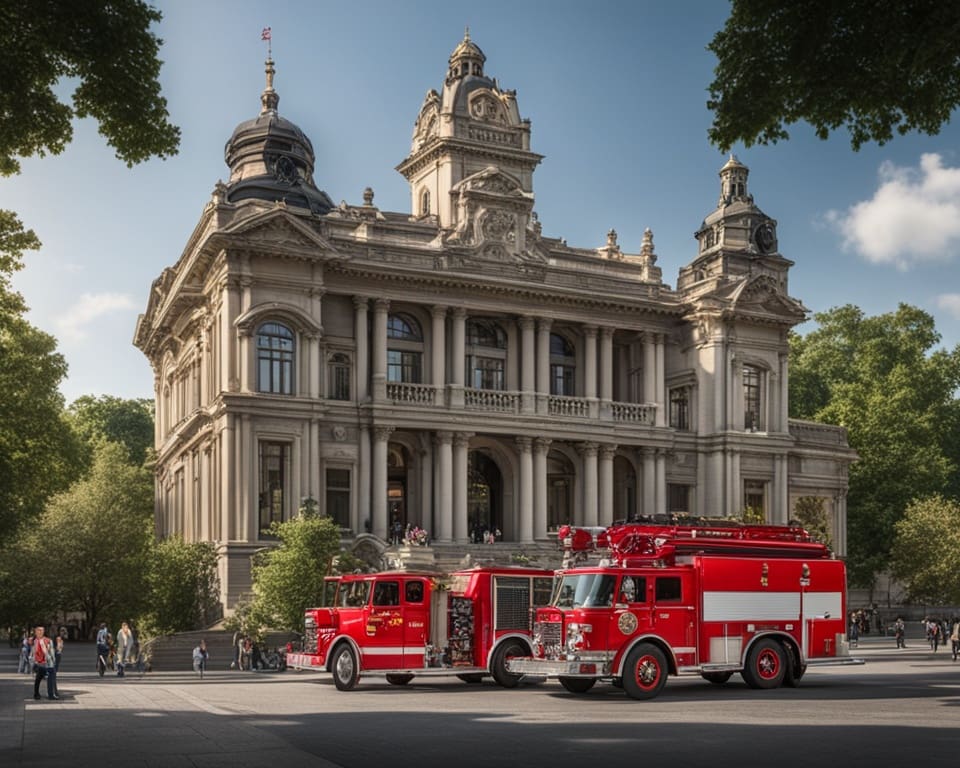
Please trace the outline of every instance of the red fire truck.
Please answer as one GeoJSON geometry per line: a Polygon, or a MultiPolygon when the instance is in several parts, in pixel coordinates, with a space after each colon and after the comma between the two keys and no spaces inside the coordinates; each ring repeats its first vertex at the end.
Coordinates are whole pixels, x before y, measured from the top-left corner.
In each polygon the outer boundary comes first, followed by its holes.
{"type": "Polygon", "coordinates": [[[531,568],[480,566],[448,574],[398,571],[340,576],[336,581],[336,591],[330,606],[307,609],[305,616],[306,627],[303,653],[288,652],[287,663],[292,668],[330,671],[338,690],[352,690],[362,675],[385,675],[389,683],[402,686],[415,677],[455,675],[472,684],[491,674],[502,687],[515,687],[522,676],[508,671],[505,664],[510,657],[531,655],[530,635],[534,609],[548,603],[552,592],[554,571],[531,568]]]}
{"type": "Polygon", "coordinates": [[[723,684],[737,671],[752,688],[795,687],[809,665],[864,663],[849,656],[845,631],[846,595],[845,565],[799,526],[727,525],[718,520],[716,524],[659,522],[620,524],[607,529],[561,529],[559,535],[566,551],[564,568],[558,572],[551,604],[537,611],[531,658],[509,660],[508,672],[559,679],[566,691],[584,693],[599,680],[610,681],[635,699],[651,699],[661,691],[669,675],[699,674],[711,683],[723,684]],[[590,554],[604,558],[592,565],[585,564],[590,554]]]}

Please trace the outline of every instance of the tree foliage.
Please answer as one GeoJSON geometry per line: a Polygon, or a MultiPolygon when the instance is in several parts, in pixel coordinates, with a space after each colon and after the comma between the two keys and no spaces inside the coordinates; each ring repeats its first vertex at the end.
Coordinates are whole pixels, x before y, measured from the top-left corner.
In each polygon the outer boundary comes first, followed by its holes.
{"type": "Polygon", "coordinates": [[[826,512],[823,498],[815,496],[805,496],[797,499],[794,511],[795,519],[813,538],[829,547],[833,547],[829,521],[826,512]]]}
{"type": "Polygon", "coordinates": [[[26,571],[36,593],[26,597],[33,598],[35,615],[44,616],[55,610],[78,611],[84,613],[88,630],[104,620],[113,623],[133,618],[142,612],[148,601],[147,582],[153,536],[153,477],[147,469],[130,464],[124,446],[103,441],[98,445],[90,475],[72,485],[69,490],[52,498],[35,526],[28,527],[19,547],[23,561],[31,564],[26,571]]]}
{"type": "Polygon", "coordinates": [[[870,140],[883,144],[899,134],[917,131],[935,136],[960,102],[960,3],[933,0],[732,0],[731,15],[708,46],[718,59],[707,105],[715,113],[709,140],[725,151],[739,141],[748,147],[755,143],[768,144],[790,137],[785,127],[803,120],[812,125],[818,137],[825,140],[831,132],[846,126],[854,151],[870,140]]]}
{"type": "Polygon", "coordinates": [[[321,604],[325,577],[331,573],[333,559],[340,551],[340,530],[338,525],[328,517],[302,513],[297,519],[272,525],[271,533],[279,539],[279,546],[261,552],[254,563],[254,599],[250,607],[250,620],[253,625],[302,632],[304,608],[321,604]]]}
{"type": "Polygon", "coordinates": [[[891,554],[891,572],[906,585],[909,597],[916,602],[940,606],[960,604],[960,507],[957,501],[936,495],[911,502],[902,518],[895,525],[896,535],[891,554]]]}
{"type": "Polygon", "coordinates": [[[167,103],[160,93],[158,52],[161,42],[149,29],[161,19],[161,13],[141,0],[106,0],[102,2],[76,2],[69,0],[0,0],[0,49],[6,52],[0,62],[0,176],[20,173],[19,157],[60,153],[73,137],[72,119],[92,117],[98,121],[100,132],[119,158],[131,166],[154,156],[164,158],[178,152],[180,130],[168,122],[167,103]],[[58,93],[65,82],[75,85],[70,103],[61,102],[58,93]]]}
{"type": "Polygon", "coordinates": [[[791,337],[790,416],[841,425],[847,428],[849,443],[860,454],[850,471],[848,501],[849,558],[851,582],[864,586],[872,584],[874,574],[886,568],[896,525],[911,499],[941,493],[956,495],[959,458],[955,433],[960,427],[960,403],[956,396],[960,382],[960,345],[951,351],[936,347],[940,340],[931,316],[917,308],[901,304],[896,312],[866,318],[856,306],[843,306],[815,316],[819,327],[804,337],[791,337]]]}
{"type": "Polygon", "coordinates": [[[152,400],[142,399],[126,399],[107,395],[101,396],[85,395],[74,401],[69,407],[68,412],[73,428],[80,439],[89,447],[92,457],[92,446],[101,438],[126,446],[133,464],[143,464],[154,443],[154,404],[152,400]]]}
{"type": "Polygon", "coordinates": [[[186,542],[178,537],[161,540],[153,548],[146,580],[150,598],[144,615],[140,617],[139,625],[149,636],[201,629],[208,626],[219,618],[217,555],[214,545],[208,542],[186,542]]]}

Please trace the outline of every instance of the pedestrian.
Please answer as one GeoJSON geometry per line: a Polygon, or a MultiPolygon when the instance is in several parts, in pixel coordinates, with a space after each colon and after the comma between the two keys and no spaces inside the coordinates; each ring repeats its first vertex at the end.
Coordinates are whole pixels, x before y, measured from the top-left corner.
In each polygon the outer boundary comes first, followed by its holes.
{"type": "Polygon", "coordinates": [[[252,662],[253,642],[249,635],[245,635],[243,639],[241,658],[241,669],[252,670],[252,662]]]}
{"type": "Polygon", "coordinates": [[[857,618],[857,616],[854,612],[851,616],[849,626],[849,637],[850,647],[854,648],[858,647],[859,635],[859,624],[857,618]]]}
{"type": "Polygon", "coordinates": [[[232,640],[233,656],[233,660],[231,664],[231,669],[237,669],[239,668],[242,634],[239,629],[234,632],[232,640]]]}
{"type": "MultiPolygon", "coordinates": [[[[107,669],[110,652],[111,635],[105,623],[101,623],[98,630],[96,637],[97,663],[99,672],[99,664],[102,664],[103,670],[107,669]]],[[[101,677],[103,673],[101,670],[101,677]]]]}
{"type": "Polygon", "coordinates": [[[955,662],[960,654],[960,618],[953,618],[952,629],[950,636],[952,651],[952,660],[955,662]]]}
{"type": "Polygon", "coordinates": [[[21,639],[20,651],[18,665],[18,673],[25,673],[29,674],[31,671],[30,663],[31,641],[28,631],[24,630],[21,639]]]}
{"type": "Polygon", "coordinates": [[[201,639],[198,644],[193,650],[192,658],[194,671],[199,673],[202,679],[209,656],[205,641],[204,639],[201,639]]]}
{"type": "Polygon", "coordinates": [[[122,622],[121,628],[117,636],[117,676],[124,677],[124,664],[134,662],[133,653],[133,635],[127,622],[122,622]]]}
{"type": "Polygon", "coordinates": [[[902,617],[898,616],[894,623],[894,631],[896,642],[896,649],[906,648],[905,643],[905,624],[902,617]]]}
{"type": "Polygon", "coordinates": [[[45,677],[47,682],[47,697],[52,700],[59,699],[56,689],[56,667],[55,650],[50,638],[45,636],[45,627],[36,625],[34,632],[34,641],[32,647],[30,659],[34,673],[34,699],[38,701],[41,697],[39,691],[40,683],[45,677]]]}

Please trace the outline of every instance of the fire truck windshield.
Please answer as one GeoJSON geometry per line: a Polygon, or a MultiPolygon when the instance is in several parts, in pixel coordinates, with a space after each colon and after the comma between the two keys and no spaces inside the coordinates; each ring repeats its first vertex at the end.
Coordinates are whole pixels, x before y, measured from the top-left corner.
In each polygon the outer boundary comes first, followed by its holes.
{"type": "Polygon", "coordinates": [[[564,575],[558,584],[553,605],[558,608],[603,607],[612,605],[612,599],[615,577],[609,574],[593,573],[571,575],[564,575]]]}

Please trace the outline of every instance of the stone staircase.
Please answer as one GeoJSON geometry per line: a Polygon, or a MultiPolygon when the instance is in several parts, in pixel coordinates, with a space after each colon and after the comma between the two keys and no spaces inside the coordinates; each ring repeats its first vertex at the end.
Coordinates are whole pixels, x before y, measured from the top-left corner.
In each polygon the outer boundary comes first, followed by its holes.
{"type": "MultiPolygon", "coordinates": [[[[233,643],[233,633],[222,629],[212,629],[157,637],[147,642],[145,649],[150,659],[150,670],[155,671],[192,671],[192,652],[201,639],[205,640],[209,656],[207,668],[211,670],[228,670],[234,658],[233,643]]],[[[262,647],[272,649],[283,646],[295,637],[294,633],[280,632],[268,632],[262,647]]]]}

